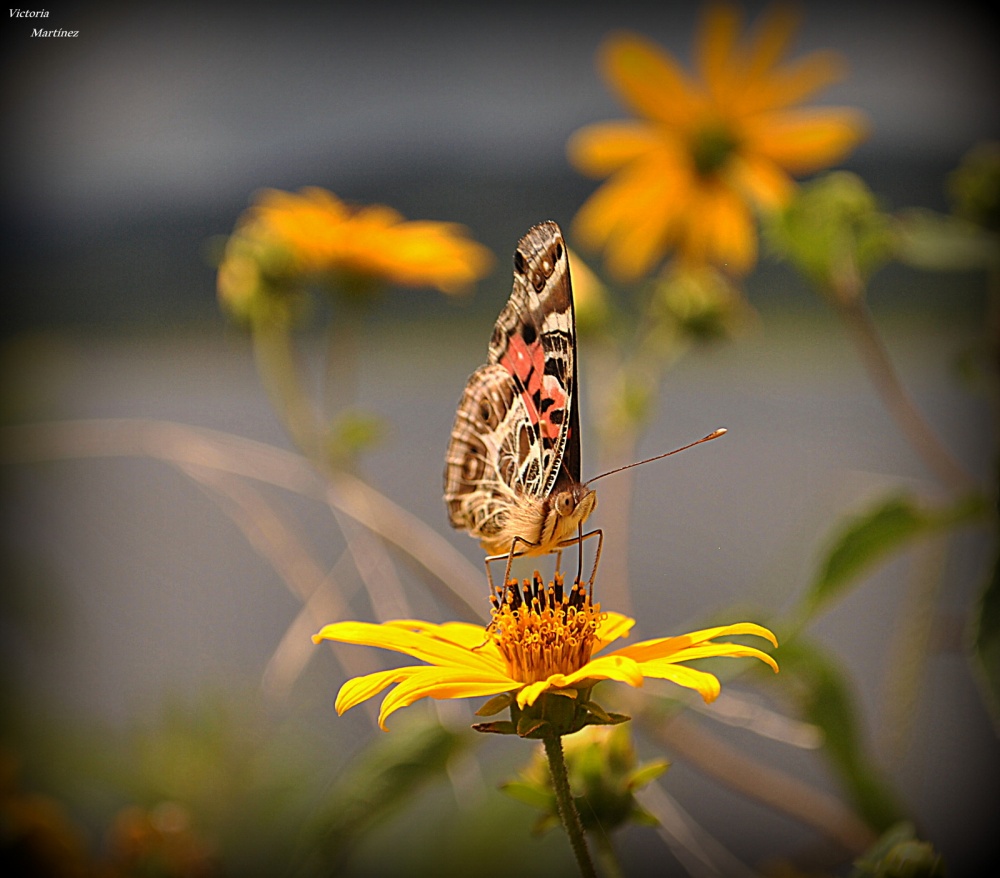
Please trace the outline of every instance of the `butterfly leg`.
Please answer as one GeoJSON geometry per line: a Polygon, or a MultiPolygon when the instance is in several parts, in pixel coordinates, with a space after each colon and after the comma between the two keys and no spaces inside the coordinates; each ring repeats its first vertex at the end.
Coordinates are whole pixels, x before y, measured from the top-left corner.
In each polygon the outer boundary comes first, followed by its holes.
{"type": "Polygon", "coordinates": [[[510,578],[510,574],[512,563],[515,558],[524,554],[526,552],[517,550],[519,542],[528,548],[534,547],[538,545],[516,535],[512,541],[510,550],[506,553],[488,556],[484,559],[491,593],[495,593],[495,587],[493,582],[490,563],[505,559],[506,563],[503,581],[503,588],[505,589],[510,578]]]}
{"type": "Polygon", "coordinates": [[[561,550],[574,545],[581,545],[586,540],[592,537],[596,536],[598,540],[593,567],[588,582],[589,586],[592,590],[594,581],[599,563],[603,544],[603,530],[597,529],[558,544],[558,549],[561,553],[561,550]]]}
{"type": "Polygon", "coordinates": [[[592,596],[593,585],[600,559],[603,545],[603,529],[598,529],[585,535],[580,540],[585,539],[596,534],[598,539],[594,562],[591,574],[589,580],[589,586],[592,596]]]}

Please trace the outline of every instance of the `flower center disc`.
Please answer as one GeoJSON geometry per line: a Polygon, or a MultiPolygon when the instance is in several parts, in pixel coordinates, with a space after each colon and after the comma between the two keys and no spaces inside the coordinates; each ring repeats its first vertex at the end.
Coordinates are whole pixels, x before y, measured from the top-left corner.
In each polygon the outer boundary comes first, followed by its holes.
{"type": "Polygon", "coordinates": [[[706,125],[694,134],[691,144],[691,154],[695,169],[699,176],[704,178],[713,176],[723,168],[738,145],[738,141],[726,126],[716,123],[706,125]]]}
{"type": "Polygon", "coordinates": [[[599,604],[593,604],[585,586],[578,581],[567,593],[564,589],[563,578],[559,573],[546,587],[537,571],[531,581],[525,580],[520,585],[513,579],[493,597],[492,633],[507,664],[509,676],[526,684],[544,680],[556,674],[570,674],[582,667],[590,660],[602,614],[599,604]]]}

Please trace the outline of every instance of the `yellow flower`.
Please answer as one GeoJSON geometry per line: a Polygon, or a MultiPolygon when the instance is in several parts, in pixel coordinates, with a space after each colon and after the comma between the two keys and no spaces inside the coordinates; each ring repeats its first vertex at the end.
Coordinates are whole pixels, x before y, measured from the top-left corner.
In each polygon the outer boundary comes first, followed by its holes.
{"type": "MultiPolygon", "coordinates": [[[[407,286],[431,286],[447,293],[458,293],[486,274],[493,261],[488,249],[468,238],[460,225],[445,222],[407,221],[396,211],[383,205],[350,206],[326,190],[310,186],[295,193],[264,189],[241,219],[234,237],[252,242],[266,269],[277,264],[282,274],[327,275],[334,280],[345,278],[407,286]]],[[[220,269],[220,284],[245,268],[227,272],[225,262],[220,269]]],[[[229,288],[220,285],[220,294],[225,290],[231,300],[234,296],[229,288]]]]}
{"type": "Polygon", "coordinates": [[[699,80],[691,79],[669,53],[639,35],[624,33],[609,37],[600,54],[601,71],[639,119],[595,124],[576,133],[567,145],[571,161],[586,175],[611,178],[586,201],[574,220],[574,230],[586,247],[605,250],[609,270],[622,280],[634,280],[648,271],[673,247],[684,261],[721,265],[734,274],[742,274],[755,264],[757,247],[753,209],[771,210],[787,202],[794,186],[792,177],[827,167],[847,154],[863,137],[865,126],[862,114],[846,108],[799,106],[806,98],[840,78],[844,64],[831,52],[815,52],[793,62],[784,59],[798,21],[787,8],[774,8],[765,14],[751,40],[739,41],[740,15],[730,6],[709,6],[695,48],[699,80]]]}
{"type": "MultiPolygon", "coordinates": [[[[402,653],[427,663],[391,669],[348,680],[335,699],[339,714],[397,684],[382,702],[379,720],[381,728],[390,714],[425,697],[440,699],[480,697],[510,693],[511,698],[490,710],[496,699],[479,711],[483,714],[497,713],[509,704],[513,713],[531,708],[545,695],[559,695],[587,703],[590,689],[600,680],[616,680],[638,688],[646,678],[666,679],[699,692],[707,703],[715,699],[722,688],[714,674],[684,666],[682,662],[711,657],[756,657],[778,671],[774,658],[755,648],[735,643],[711,641],[725,635],[754,635],[778,645],[771,631],[752,622],[721,626],[677,636],[642,641],[607,653],[603,650],[614,641],[627,635],[635,621],[618,613],[604,611],[590,599],[580,582],[565,595],[560,577],[546,588],[537,576],[532,585],[525,581],[522,590],[510,585],[506,599],[497,602],[489,628],[455,621],[439,625],[410,619],[383,623],[343,622],[327,625],[312,638],[379,647],[402,653]]],[[[597,722],[618,721],[588,702],[597,722]]]]}

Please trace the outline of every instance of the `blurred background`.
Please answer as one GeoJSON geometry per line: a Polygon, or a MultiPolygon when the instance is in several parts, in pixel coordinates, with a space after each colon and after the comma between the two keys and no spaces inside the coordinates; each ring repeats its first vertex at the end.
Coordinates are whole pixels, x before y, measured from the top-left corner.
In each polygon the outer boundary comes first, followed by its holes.
{"type": "MultiPolygon", "coordinates": [[[[319,185],[350,201],[388,203],[410,218],[460,222],[498,255],[497,267],[469,299],[422,290],[390,292],[361,328],[360,399],[391,426],[360,474],[478,565],[479,547],[448,527],[440,497],[443,454],[464,379],[484,358],[492,323],[510,291],[509,255],[528,226],[548,218],[567,224],[595,184],[571,170],[564,153],[567,137],[584,124],[625,115],[594,69],[595,50],[611,30],[636,29],[687,62],[700,9],[683,4],[570,4],[557,2],[479,8],[366,4],[60,4],[46,20],[4,20],[3,82],[4,420],[7,425],[66,419],[149,418],[214,429],[290,449],[259,384],[246,337],[218,313],[212,253],[257,189],[319,185]],[[76,39],[30,38],[36,25],[80,30],[76,39]]],[[[6,747],[23,786],[60,800],[93,843],[128,803],[185,802],[216,846],[262,851],[282,862],[288,843],[377,732],[362,709],[338,720],[331,705],[345,674],[323,647],[279,695],[261,686],[270,662],[301,605],[204,489],[162,460],[67,455],[66,459],[9,463],[2,469],[5,558],[2,633],[6,747]]],[[[638,453],[652,455],[726,425],[727,438],[649,467],[636,482],[631,527],[594,517],[617,552],[627,552],[639,636],[688,629],[725,610],[727,620],[781,613],[806,586],[836,519],[896,487],[926,487],[928,475],[882,409],[833,314],[794,276],[764,259],[746,286],[761,320],[736,342],[690,356],[672,372],[638,453]]],[[[1000,804],[996,732],[961,647],[966,617],[995,551],[981,529],[964,535],[950,554],[932,654],[902,739],[886,729],[895,681],[896,619],[921,553],[899,556],[819,620],[812,632],[840,660],[851,681],[874,757],[956,873],[998,851],[994,823],[1000,804]]],[[[872,119],[872,136],[846,161],[889,207],[947,208],[943,179],[973,144],[998,136],[996,27],[990,4],[806,3],[795,54],[827,46],[847,56],[852,74],[820,101],[860,108],[872,119]]],[[[992,478],[996,433],[984,389],[962,381],[957,365],[981,337],[986,298],[981,273],[934,274],[893,266],[874,278],[870,303],[900,373],[924,413],[962,463],[984,480],[992,478]]],[[[492,790],[528,753],[524,741],[488,740],[491,763],[420,793],[431,805],[384,822],[357,862],[376,862],[385,838],[418,839],[439,813],[472,836],[542,858],[562,840],[523,838],[532,816],[492,790]],[[486,810],[494,833],[466,827],[454,809],[472,799],[486,810]]],[[[817,842],[808,829],[742,798],[678,760],[668,775],[670,792],[738,857],[751,865],[792,855],[817,842]]],[[[334,564],[344,544],[323,501],[275,489],[270,497],[322,566],[334,564]]],[[[720,732],[822,789],[837,793],[837,782],[820,758],[720,732]]],[[[662,856],[666,875],[685,872],[638,830],[627,863],[662,856]]],[[[422,619],[448,618],[415,581],[407,581],[422,619]]],[[[584,477],[596,471],[587,450],[587,349],[582,347],[584,477]]],[[[456,729],[471,721],[461,706],[447,706],[456,729]]],[[[246,873],[262,866],[264,854],[243,854],[246,873]]]]}

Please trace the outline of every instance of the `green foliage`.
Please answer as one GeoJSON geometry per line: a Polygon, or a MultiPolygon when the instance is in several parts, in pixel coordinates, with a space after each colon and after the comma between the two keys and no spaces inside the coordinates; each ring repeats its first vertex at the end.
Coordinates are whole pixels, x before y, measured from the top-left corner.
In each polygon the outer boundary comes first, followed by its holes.
{"type": "Polygon", "coordinates": [[[884,829],[906,816],[903,808],[865,751],[864,736],[856,705],[848,684],[835,659],[825,653],[814,643],[797,638],[781,645],[781,674],[777,679],[790,689],[799,706],[803,718],[820,728],[823,732],[825,753],[839,776],[845,791],[864,820],[877,829],[884,829]]]}
{"type": "Polygon", "coordinates": [[[920,841],[916,838],[914,828],[911,823],[903,822],[890,827],[865,855],[856,862],[849,878],[943,878],[945,871],[943,860],[929,843],[920,841]]]}
{"type": "Polygon", "coordinates": [[[664,320],[670,325],[670,337],[677,335],[696,343],[716,342],[732,338],[746,322],[751,311],[749,306],[736,286],[723,273],[707,267],[697,269],[675,270],[654,281],[649,320],[654,327],[664,320]]]}
{"type": "Polygon", "coordinates": [[[973,644],[993,709],[995,718],[1000,723],[1000,554],[998,554],[978,606],[974,625],[973,644]]]}
{"type": "Polygon", "coordinates": [[[356,408],[352,408],[340,411],[330,427],[327,443],[329,459],[336,464],[343,465],[356,459],[359,455],[372,449],[381,442],[387,431],[386,423],[377,416],[356,408]]]}
{"type": "MultiPolygon", "coordinates": [[[[634,792],[652,782],[668,769],[670,763],[661,759],[639,765],[628,725],[618,725],[611,727],[591,727],[563,739],[564,754],[571,788],[585,831],[608,835],[628,822],[654,826],[658,822],[634,799],[634,792]]],[[[539,749],[521,773],[520,779],[505,783],[501,789],[511,797],[543,812],[533,830],[538,834],[559,825],[556,800],[548,764],[543,751],[539,749]]]]}
{"type": "Polygon", "coordinates": [[[939,214],[931,210],[915,208],[899,212],[896,224],[898,247],[897,254],[900,260],[918,269],[944,271],[983,269],[997,266],[1000,261],[1000,249],[995,238],[970,221],[957,217],[939,214]]]}
{"type": "Polygon", "coordinates": [[[420,725],[415,724],[390,735],[381,735],[354,759],[328,792],[325,806],[321,807],[301,841],[300,854],[294,874],[333,874],[346,863],[352,851],[366,833],[412,801],[418,789],[442,778],[448,761],[470,743],[468,736],[454,734],[434,721],[420,725]]]}
{"type": "Polygon", "coordinates": [[[786,208],[770,219],[764,230],[771,249],[788,260],[823,291],[838,296],[843,295],[846,277],[849,286],[854,287],[853,278],[864,279],[895,255],[896,242],[891,218],[879,210],[876,198],[862,179],[848,172],[830,172],[802,186],[798,194],[786,208]]]}
{"type": "Polygon", "coordinates": [[[957,215],[991,232],[1000,232],[1000,144],[993,142],[978,144],[965,155],[960,165],[948,178],[948,189],[957,215]]]}
{"type": "Polygon", "coordinates": [[[911,497],[899,496],[880,501],[874,507],[853,519],[836,534],[816,577],[803,600],[807,613],[814,613],[819,607],[840,594],[860,577],[892,553],[921,538],[979,519],[985,519],[987,512],[986,504],[980,495],[970,495],[951,506],[938,509],[926,509],[911,497]]]}

